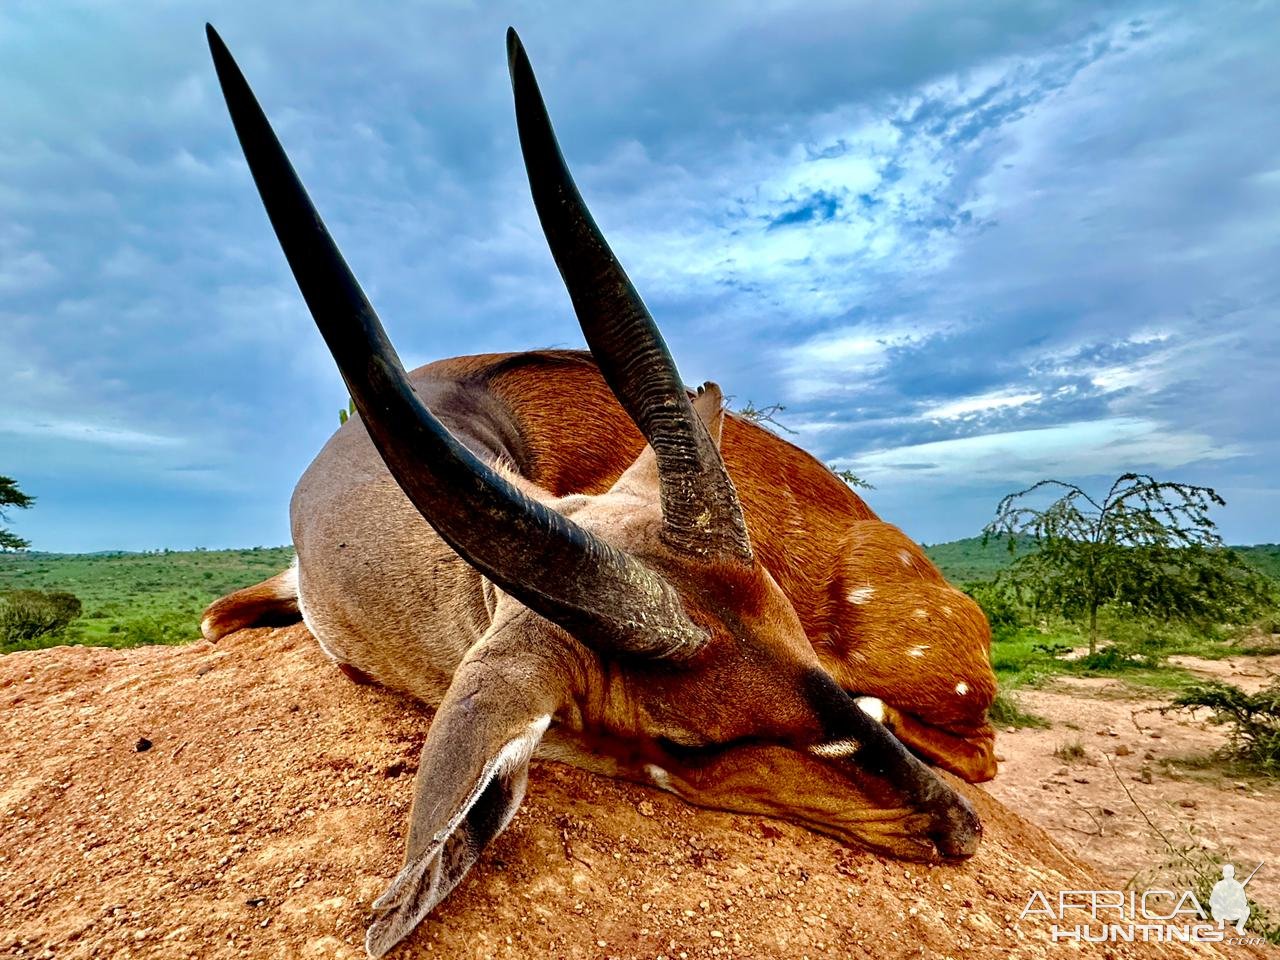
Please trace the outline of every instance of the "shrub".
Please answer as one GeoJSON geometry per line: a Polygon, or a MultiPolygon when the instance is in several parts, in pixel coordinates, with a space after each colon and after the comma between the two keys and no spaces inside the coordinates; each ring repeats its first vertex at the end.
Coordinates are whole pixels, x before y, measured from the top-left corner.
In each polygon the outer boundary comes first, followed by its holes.
{"type": "MultiPolygon", "coordinates": [[[[168,612],[161,614],[131,618],[118,625],[121,636],[118,641],[121,646],[185,643],[199,637],[198,626],[192,617],[180,613],[168,612]]],[[[116,632],[115,624],[111,632],[116,632]]]]}
{"type": "Polygon", "coordinates": [[[1151,655],[1137,652],[1118,645],[1110,645],[1102,648],[1081,658],[1077,662],[1080,669],[1088,672],[1111,673],[1137,668],[1152,668],[1159,665],[1159,659],[1151,655]]]}
{"type": "Polygon", "coordinates": [[[1034,549],[1013,562],[999,577],[1040,610],[1087,621],[1090,654],[1098,651],[1100,610],[1112,603],[1137,616],[1208,622],[1245,623],[1275,605],[1276,585],[1222,544],[1209,511],[1226,503],[1212,488],[1160,480],[1144,474],[1126,473],[1114,482],[1104,497],[1096,498],[1077,485],[1047,479],[1001,499],[995,519],[984,528],[983,541],[1007,538],[1011,554],[1021,539],[1034,539],[1034,549]],[[1036,506],[1055,492],[1059,497],[1045,507],[1036,506]]]}
{"type": "Polygon", "coordinates": [[[1249,694],[1235,686],[1216,681],[1195,684],[1178,695],[1169,709],[1197,710],[1202,708],[1210,710],[1210,722],[1229,727],[1230,743],[1228,750],[1236,759],[1258,767],[1270,775],[1280,774],[1280,678],[1257,693],[1249,694]]]}
{"type": "Polygon", "coordinates": [[[998,638],[1020,627],[1023,621],[1020,609],[1011,591],[1001,585],[991,581],[975,581],[963,585],[962,590],[978,603],[989,623],[994,635],[998,638]]]}
{"type": "Polygon", "coordinates": [[[1080,763],[1086,760],[1087,754],[1085,747],[1078,737],[1073,740],[1061,743],[1053,751],[1053,756],[1065,763],[1071,764],[1080,763]]]}
{"type": "Polygon", "coordinates": [[[75,619],[81,615],[82,604],[74,594],[63,591],[47,592],[25,589],[9,591],[0,598],[0,646],[13,647],[41,642],[45,643],[62,632],[75,619]]]}
{"type": "MultiPolygon", "coordinates": [[[[1204,910],[1208,911],[1213,887],[1222,877],[1222,864],[1233,860],[1230,850],[1210,850],[1205,847],[1192,826],[1187,832],[1187,839],[1176,842],[1162,833],[1158,834],[1167,848],[1167,855],[1161,864],[1155,869],[1138,873],[1130,885],[1149,888],[1155,886],[1190,889],[1204,910]]],[[[1269,910],[1249,897],[1250,913],[1246,930],[1272,944],[1280,944],[1280,923],[1275,920],[1269,910]]]]}

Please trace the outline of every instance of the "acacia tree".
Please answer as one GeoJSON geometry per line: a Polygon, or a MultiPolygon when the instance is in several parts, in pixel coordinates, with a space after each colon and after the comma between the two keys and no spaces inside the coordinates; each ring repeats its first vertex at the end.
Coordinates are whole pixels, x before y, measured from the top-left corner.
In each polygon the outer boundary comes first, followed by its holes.
{"type": "Polygon", "coordinates": [[[1058,480],[1044,480],[1001,499],[994,519],[983,530],[983,540],[1006,538],[1011,554],[1022,544],[1032,547],[1001,576],[1038,608],[1055,611],[1069,617],[1087,617],[1090,654],[1097,650],[1099,608],[1111,602],[1134,613],[1182,619],[1209,618],[1234,621],[1265,600],[1271,588],[1262,577],[1222,544],[1209,510],[1226,502],[1210,487],[1156,480],[1147,474],[1125,473],[1114,482],[1104,498],[1096,499],[1078,486],[1058,480]],[[1058,498],[1042,509],[1036,506],[1046,492],[1059,492],[1058,498]]]}
{"type": "MultiPolygon", "coordinates": [[[[24,493],[19,489],[15,480],[6,476],[0,476],[0,520],[8,521],[7,508],[27,509],[34,503],[35,498],[24,493]]],[[[0,527],[0,550],[21,550],[29,546],[29,542],[4,528],[0,527]]]]}

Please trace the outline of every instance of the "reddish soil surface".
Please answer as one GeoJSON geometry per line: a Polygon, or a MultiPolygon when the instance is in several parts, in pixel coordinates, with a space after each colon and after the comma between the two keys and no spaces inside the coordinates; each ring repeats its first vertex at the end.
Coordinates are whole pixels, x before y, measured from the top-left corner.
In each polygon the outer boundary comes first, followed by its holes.
{"type": "MultiPolygon", "coordinates": [[[[0,659],[0,957],[359,957],[369,905],[398,867],[417,757],[430,712],[382,690],[353,685],[327,663],[303,627],[240,632],[221,643],[118,651],[66,647],[0,659]]],[[[1046,943],[1047,923],[1017,920],[1031,890],[1089,889],[1112,882],[980,789],[968,789],[985,821],[986,839],[977,857],[963,865],[930,867],[890,861],[780,822],[692,808],[671,796],[550,763],[536,763],[524,809],[461,885],[395,956],[630,958],[788,957],[1036,957],[1080,954],[1111,957],[1192,956],[1203,952],[1179,945],[1074,946],[1046,943]]],[[[1238,946],[1221,948],[1230,956],[1262,955],[1238,946]]]]}
{"type": "MultiPolygon", "coordinates": [[[[1058,843],[1120,878],[1136,877],[1139,887],[1166,887],[1188,871],[1182,856],[1197,846],[1233,863],[1242,877],[1264,862],[1249,887],[1249,896],[1280,918],[1280,783],[1273,779],[1227,770],[1212,755],[1228,742],[1225,728],[1208,723],[1206,713],[1159,712],[1170,700],[1114,679],[1061,677],[1043,689],[1017,692],[1022,707],[1051,721],[1051,728],[1004,731],[999,742],[1000,774],[987,788],[992,795],[1046,828],[1058,843]]],[[[1170,660],[1207,680],[1217,678],[1254,693],[1280,673],[1280,656],[1237,656],[1220,660],[1176,656],[1170,660]]]]}

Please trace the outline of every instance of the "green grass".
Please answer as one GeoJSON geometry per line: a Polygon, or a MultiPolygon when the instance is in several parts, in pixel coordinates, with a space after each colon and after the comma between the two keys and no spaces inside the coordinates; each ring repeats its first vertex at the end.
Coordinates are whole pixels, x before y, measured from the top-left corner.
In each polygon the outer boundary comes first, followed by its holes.
{"type": "MultiPolygon", "coordinates": [[[[292,561],[293,550],[287,547],[213,551],[172,551],[94,554],[0,553],[0,592],[16,589],[63,590],[76,594],[83,603],[83,615],[62,634],[31,646],[77,643],[121,647],[160,642],[182,642],[198,638],[200,614],[208,603],[229,591],[252,584],[281,571],[292,561]]],[[[2,653],[17,647],[0,647],[2,653]]]]}
{"type": "Polygon", "coordinates": [[[1045,620],[1038,625],[996,630],[992,645],[992,663],[1001,689],[1008,692],[1024,686],[1037,686],[1054,676],[1109,676],[1148,690],[1179,693],[1198,680],[1190,671],[1167,662],[1168,657],[1182,654],[1211,660],[1239,654],[1267,654],[1277,652],[1274,643],[1250,634],[1247,630],[1123,618],[1104,613],[1100,618],[1101,637],[1097,656],[1065,659],[1067,653],[1087,647],[1087,635],[1082,627],[1062,620],[1045,620]]]}
{"type": "Polygon", "coordinates": [[[1053,756],[1066,764],[1077,764],[1085,761],[1087,757],[1087,752],[1079,736],[1061,743],[1053,750],[1053,756]]]}
{"type": "Polygon", "coordinates": [[[1050,721],[1044,717],[1026,710],[1014,691],[1002,687],[998,691],[989,709],[989,718],[992,724],[1000,729],[1017,728],[1046,728],[1050,726],[1050,721]]]}

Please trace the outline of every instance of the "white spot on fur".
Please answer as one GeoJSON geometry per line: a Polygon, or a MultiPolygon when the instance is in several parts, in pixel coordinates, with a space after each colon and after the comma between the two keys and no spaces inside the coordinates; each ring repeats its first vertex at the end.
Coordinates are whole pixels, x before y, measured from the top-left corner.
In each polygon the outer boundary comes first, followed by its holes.
{"type": "Polygon", "coordinates": [[[865,696],[856,698],[855,702],[860,709],[869,716],[880,722],[884,722],[886,714],[884,702],[876,697],[865,696]]]}
{"type": "Polygon", "coordinates": [[[904,566],[910,567],[912,564],[912,557],[909,551],[904,549],[899,551],[898,555],[901,562],[904,566]]]}
{"type": "Polygon", "coordinates": [[[969,689],[968,684],[962,681],[956,684],[955,689],[956,694],[961,696],[966,695],[969,689]]]}
{"type": "Polygon", "coordinates": [[[662,768],[654,764],[646,764],[644,768],[645,772],[655,785],[663,789],[671,790],[669,774],[662,768]]]}
{"type": "Polygon", "coordinates": [[[914,616],[919,619],[928,619],[928,612],[923,608],[916,608],[913,612],[914,616]]]}
{"type": "Polygon", "coordinates": [[[809,752],[816,756],[828,758],[837,758],[846,757],[857,751],[860,746],[857,741],[845,739],[813,745],[809,747],[809,752]]]}
{"type": "Polygon", "coordinates": [[[915,645],[908,651],[908,655],[915,658],[919,658],[924,656],[925,652],[929,649],[929,645],[915,645]]]}
{"type": "Polygon", "coordinates": [[[848,601],[853,604],[860,605],[868,603],[875,594],[875,589],[869,585],[854,589],[847,594],[848,601]]]}

